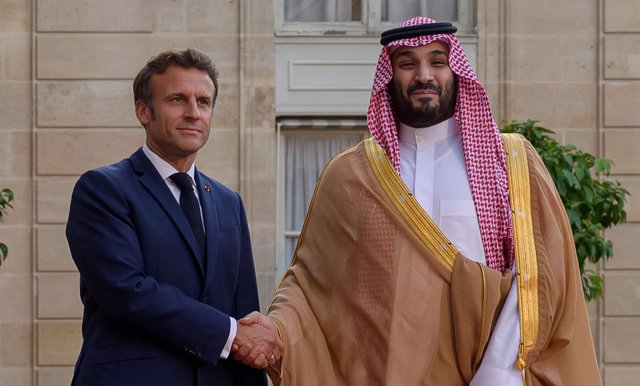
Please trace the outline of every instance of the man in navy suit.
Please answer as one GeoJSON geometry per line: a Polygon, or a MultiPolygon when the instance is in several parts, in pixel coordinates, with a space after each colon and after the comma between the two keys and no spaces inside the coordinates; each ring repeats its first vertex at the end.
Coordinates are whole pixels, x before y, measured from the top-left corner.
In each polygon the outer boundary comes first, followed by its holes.
{"type": "Polygon", "coordinates": [[[250,350],[254,366],[263,368],[279,359],[283,347],[274,326],[237,324],[236,320],[259,309],[258,294],[247,223],[241,199],[236,193],[198,171],[194,164],[197,153],[208,140],[213,109],[218,92],[217,71],[209,57],[194,49],[164,52],[153,58],[141,69],[134,82],[135,113],[146,131],[146,144],[130,157],[117,163],[90,171],[81,176],[74,188],[66,232],[72,256],[80,273],[80,292],[84,308],[82,330],[84,339],[71,384],[78,386],[135,385],[200,386],[266,385],[266,374],[227,357],[232,349],[250,350]]]}

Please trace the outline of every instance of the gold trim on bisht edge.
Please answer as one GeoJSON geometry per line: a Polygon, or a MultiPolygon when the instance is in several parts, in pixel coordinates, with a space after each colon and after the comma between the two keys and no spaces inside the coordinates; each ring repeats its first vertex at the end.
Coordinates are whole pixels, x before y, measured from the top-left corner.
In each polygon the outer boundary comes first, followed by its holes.
{"type": "Polygon", "coordinates": [[[526,150],[524,139],[520,134],[502,134],[506,155],[510,195],[510,201],[513,221],[514,245],[517,275],[518,297],[521,337],[518,361],[518,366],[522,373],[523,381],[526,385],[526,361],[528,353],[534,349],[537,338],[539,322],[538,305],[538,270],[530,202],[531,194],[526,150]]]}
{"type": "Polygon", "coordinates": [[[453,271],[454,262],[458,251],[420,205],[401,179],[383,149],[371,138],[364,141],[367,156],[372,170],[376,178],[400,214],[411,227],[425,246],[449,271],[453,271]]]}

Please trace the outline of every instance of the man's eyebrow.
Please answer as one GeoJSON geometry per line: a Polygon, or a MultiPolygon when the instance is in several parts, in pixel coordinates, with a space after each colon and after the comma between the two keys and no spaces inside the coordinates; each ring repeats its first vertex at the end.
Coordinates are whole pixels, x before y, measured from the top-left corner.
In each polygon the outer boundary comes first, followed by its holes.
{"type": "Polygon", "coordinates": [[[448,56],[449,53],[446,51],[438,50],[434,50],[428,53],[431,55],[443,55],[448,56]]]}
{"type": "MultiPolygon", "coordinates": [[[[433,56],[443,55],[448,57],[449,53],[449,52],[437,49],[428,52],[428,55],[433,56]]],[[[397,53],[397,57],[403,56],[410,57],[417,56],[415,52],[411,50],[405,50],[397,53]]]]}
{"type": "Polygon", "coordinates": [[[416,54],[411,50],[405,50],[397,53],[397,56],[415,56],[416,54]]]}

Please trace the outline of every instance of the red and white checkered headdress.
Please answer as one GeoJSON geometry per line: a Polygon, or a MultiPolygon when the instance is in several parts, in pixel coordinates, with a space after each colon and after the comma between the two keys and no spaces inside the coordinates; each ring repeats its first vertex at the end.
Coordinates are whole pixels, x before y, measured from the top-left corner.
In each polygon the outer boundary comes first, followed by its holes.
{"type": "MultiPolygon", "coordinates": [[[[488,95],[478,80],[457,38],[452,34],[432,34],[391,41],[382,48],[378,62],[367,116],[368,126],[372,136],[385,151],[399,174],[400,168],[398,133],[390,95],[387,87],[394,76],[390,58],[390,49],[397,46],[417,46],[429,44],[437,40],[446,43],[449,47],[449,64],[452,71],[457,77],[458,90],[454,116],[461,130],[462,143],[470,186],[478,217],[483,244],[488,267],[502,271],[513,263],[513,232],[510,211],[505,154],[499,131],[492,114],[488,95]]],[[[422,17],[415,17],[403,23],[402,27],[424,24],[437,23],[433,19],[422,17]]]]}

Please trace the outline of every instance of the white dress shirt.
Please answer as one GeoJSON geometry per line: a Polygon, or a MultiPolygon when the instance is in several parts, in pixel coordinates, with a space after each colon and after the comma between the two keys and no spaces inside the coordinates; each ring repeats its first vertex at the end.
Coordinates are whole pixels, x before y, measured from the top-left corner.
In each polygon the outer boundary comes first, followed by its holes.
{"type": "MultiPolygon", "coordinates": [[[[142,148],[144,153],[151,162],[162,178],[167,185],[177,202],[179,203],[180,199],[180,189],[170,178],[170,176],[179,171],[151,150],[145,142],[142,148]]],[[[237,333],[237,323],[234,318],[230,317],[230,332],[225,345],[220,355],[220,358],[227,359],[230,353],[231,347],[237,333]]],[[[187,172],[193,181],[195,194],[199,201],[199,196],[194,177],[195,165],[194,163],[187,172]]],[[[202,217],[202,209],[200,206],[201,215],[202,217]]],[[[204,218],[202,222],[204,224],[204,218]]],[[[206,232],[206,226],[204,230],[206,232]]]]}
{"type": "MultiPolygon", "coordinates": [[[[436,224],[463,255],[470,259],[486,265],[486,261],[475,207],[472,197],[463,152],[460,131],[454,118],[432,126],[418,129],[400,123],[398,127],[402,179],[421,205],[436,224]]],[[[517,285],[512,285],[494,332],[491,337],[482,363],[471,382],[470,386],[523,386],[522,376],[516,364],[520,339],[520,330],[517,303],[517,285]]]]}

